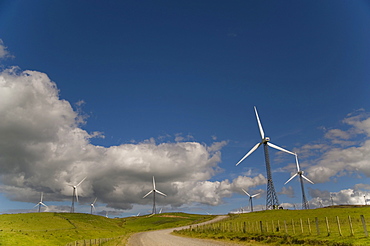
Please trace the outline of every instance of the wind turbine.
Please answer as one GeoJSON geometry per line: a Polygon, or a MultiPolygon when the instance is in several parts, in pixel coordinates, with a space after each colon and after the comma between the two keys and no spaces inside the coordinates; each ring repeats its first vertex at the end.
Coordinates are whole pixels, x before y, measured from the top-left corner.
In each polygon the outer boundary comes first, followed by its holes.
{"type": "Polygon", "coordinates": [[[253,201],[252,203],[253,198],[259,195],[261,193],[253,194],[255,195],[250,195],[248,192],[243,189],[242,189],[245,194],[249,196],[249,201],[251,209],[251,212],[253,212],[253,201]]]}
{"type": "Polygon", "coordinates": [[[309,209],[309,205],[305,195],[303,179],[304,179],[311,183],[311,184],[315,184],[305,176],[303,174],[304,172],[300,170],[300,168],[298,160],[297,154],[295,154],[296,163],[297,167],[297,172],[287,181],[284,183],[286,184],[292,180],[292,179],[298,175],[300,179],[302,194],[302,209],[309,209]]]}
{"type": "Polygon", "coordinates": [[[74,200],[76,196],[76,200],[78,203],[78,196],[77,187],[88,177],[86,177],[84,178],[76,185],[68,185],[71,186],[73,189],[72,200],[71,213],[74,213],[74,204],[75,200],[74,200]]]}
{"type": "Polygon", "coordinates": [[[156,189],[155,184],[155,180],[153,175],[153,189],[146,194],[143,198],[147,197],[149,194],[153,193],[153,205],[152,214],[156,214],[155,198],[155,194],[158,193],[166,197],[167,195],[156,189]]]}
{"type": "Polygon", "coordinates": [[[94,201],[92,201],[94,202],[90,204],[91,208],[91,214],[93,214],[93,210],[96,211],[94,203],[95,204],[97,200],[97,196],[94,201]]]}
{"type": "Polygon", "coordinates": [[[42,211],[41,210],[41,206],[47,207],[48,206],[44,204],[43,201],[43,192],[41,192],[41,196],[40,201],[33,207],[37,207],[38,205],[38,212],[42,211]]]}
{"type": "Polygon", "coordinates": [[[279,204],[276,192],[274,186],[272,178],[270,163],[268,150],[268,146],[287,153],[290,154],[295,155],[293,152],[289,151],[271,143],[270,138],[265,136],[258,114],[256,107],[254,107],[255,112],[260,133],[262,140],[253,147],[236,165],[237,166],[238,165],[251,154],[259,147],[263,144],[264,146],[264,151],[266,167],[267,177],[267,190],[266,205],[266,209],[277,209],[279,205],[279,204]]]}

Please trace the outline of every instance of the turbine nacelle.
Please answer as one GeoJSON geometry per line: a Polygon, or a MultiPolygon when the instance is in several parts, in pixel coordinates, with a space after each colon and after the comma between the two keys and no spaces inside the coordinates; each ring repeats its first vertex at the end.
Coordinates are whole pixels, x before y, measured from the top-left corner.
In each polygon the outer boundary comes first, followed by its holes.
{"type": "Polygon", "coordinates": [[[262,139],[262,143],[266,143],[270,141],[270,138],[268,137],[266,137],[262,139]]]}

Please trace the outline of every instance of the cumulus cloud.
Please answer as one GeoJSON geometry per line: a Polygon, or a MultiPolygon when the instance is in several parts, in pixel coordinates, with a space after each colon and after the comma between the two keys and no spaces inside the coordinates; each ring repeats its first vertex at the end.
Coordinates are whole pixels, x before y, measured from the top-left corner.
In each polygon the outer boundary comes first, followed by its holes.
{"type": "Polygon", "coordinates": [[[340,129],[336,129],[326,130],[324,141],[320,143],[308,144],[303,146],[299,149],[295,150],[301,157],[310,158],[309,164],[304,162],[309,167],[306,169],[308,177],[315,183],[323,183],[341,176],[350,175],[359,178],[363,175],[370,177],[370,115],[362,110],[350,114],[342,121],[346,130],[340,129]]]}
{"type": "Polygon", "coordinates": [[[0,39],[0,59],[11,57],[12,57],[8,51],[6,46],[4,44],[2,39],[0,39]]]}
{"type": "Polygon", "coordinates": [[[317,189],[310,189],[309,192],[313,199],[309,203],[314,207],[322,207],[334,205],[365,205],[365,199],[370,198],[370,192],[366,192],[359,190],[355,188],[350,188],[348,189],[341,190],[337,192],[331,192],[324,190],[324,191],[317,189]]]}
{"type": "MultiPolygon", "coordinates": [[[[94,137],[105,137],[99,131],[90,133],[81,128],[87,119],[79,109],[74,110],[68,101],[60,99],[56,84],[50,80],[46,74],[35,71],[22,71],[18,68],[11,68],[0,72],[0,191],[12,200],[28,202],[34,202],[43,191],[48,201],[62,201],[71,199],[72,189],[68,184],[76,185],[87,175],[87,179],[77,188],[82,202],[88,204],[97,196],[100,203],[105,203],[108,207],[118,209],[130,209],[135,204],[151,204],[151,199],[141,199],[152,187],[152,175],[156,178],[157,188],[168,195],[168,197],[158,197],[158,203],[177,207],[186,204],[198,203],[216,205],[222,203],[222,199],[243,188],[245,189],[266,183],[266,179],[261,174],[254,177],[240,176],[233,180],[210,181],[215,174],[220,171],[218,165],[221,161],[221,148],[227,144],[227,141],[214,142],[210,145],[191,141],[191,136],[183,137],[177,134],[175,143],[157,143],[154,138],[142,142],[108,147],[94,146],[89,140],[94,137]]],[[[77,105],[82,106],[82,100],[77,105]]]]}

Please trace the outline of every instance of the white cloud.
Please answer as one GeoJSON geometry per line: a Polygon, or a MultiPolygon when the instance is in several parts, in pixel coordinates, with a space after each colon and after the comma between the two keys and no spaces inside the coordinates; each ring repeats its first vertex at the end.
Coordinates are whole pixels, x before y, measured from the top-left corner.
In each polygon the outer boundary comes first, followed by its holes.
{"type": "Polygon", "coordinates": [[[370,115],[362,111],[358,111],[358,112],[348,115],[342,122],[350,127],[347,130],[337,129],[328,130],[325,135],[326,142],[305,145],[296,151],[301,157],[310,158],[312,159],[307,161],[314,164],[306,169],[308,177],[315,183],[321,183],[346,175],[354,175],[360,178],[362,174],[370,178],[370,115]],[[316,158],[311,158],[316,156],[316,158]]]}
{"type": "MultiPolygon", "coordinates": [[[[87,175],[87,179],[79,186],[80,201],[90,204],[92,198],[98,197],[98,201],[116,209],[130,209],[135,204],[151,204],[151,199],[141,199],[152,187],[152,175],[156,178],[157,188],[169,196],[165,198],[158,196],[158,203],[175,206],[196,203],[215,205],[222,203],[222,199],[231,195],[235,191],[240,192],[240,187],[247,188],[266,183],[264,176],[249,177],[241,176],[232,181],[209,181],[219,170],[218,165],[221,161],[221,148],[227,144],[227,141],[214,142],[209,146],[194,141],[169,143],[158,143],[152,138],[142,142],[109,147],[94,146],[90,142],[91,137],[103,137],[101,132],[88,133],[80,127],[87,119],[80,110],[74,111],[69,102],[60,99],[56,84],[50,80],[46,74],[34,71],[21,71],[17,67],[0,72],[0,191],[12,200],[30,202],[37,200],[41,191],[45,194],[45,202],[69,200],[73,191],[68,184],[76,184],[87,175]]],[[[181,140],[194,138],[189,135],[181,140]]]]}
{"type": "Polygon", "coordinates": [[[310,205],[314,207],[318,207],[336,205],[363,205],[365,204],[365,200],[366,198],[370,198],[370,192],[366,192],[359,190],[351,188],[347,189],[341,190],[337,192],[322,191],[317,189],[310,189],[309,193],[314,198],[310,201],[310,205]]]}
{"type": "Polygon", "coordinates": [[[0,59],[11,57],[12,57],[8,51],[6,46],[4,44],[2,39],[0,39],[0,59]]]}

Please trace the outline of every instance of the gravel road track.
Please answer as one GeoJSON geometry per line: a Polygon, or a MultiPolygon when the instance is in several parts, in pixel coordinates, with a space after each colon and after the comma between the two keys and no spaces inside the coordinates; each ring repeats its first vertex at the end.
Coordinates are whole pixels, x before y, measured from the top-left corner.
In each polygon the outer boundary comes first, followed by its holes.
{"type": "MultiPolygon", "coordinates": [[[[203,245],[212,246],[217,246],[221,245],[228,246],[237,245],[239,244],[222,242],[214,240],[202,239],[190,238],[172,235],[171,233],[175,230],[179,230],[190,227],[188,226],[181,227],[161,230],[144,232],[137,233],[131,236],[128,241],[128,246],[205,246],[203,245]]],[[[229,216],[219,216],[214,219],[203,223],[197,224],[200,225],[210,223],[224,219],[229,216]]]]}

